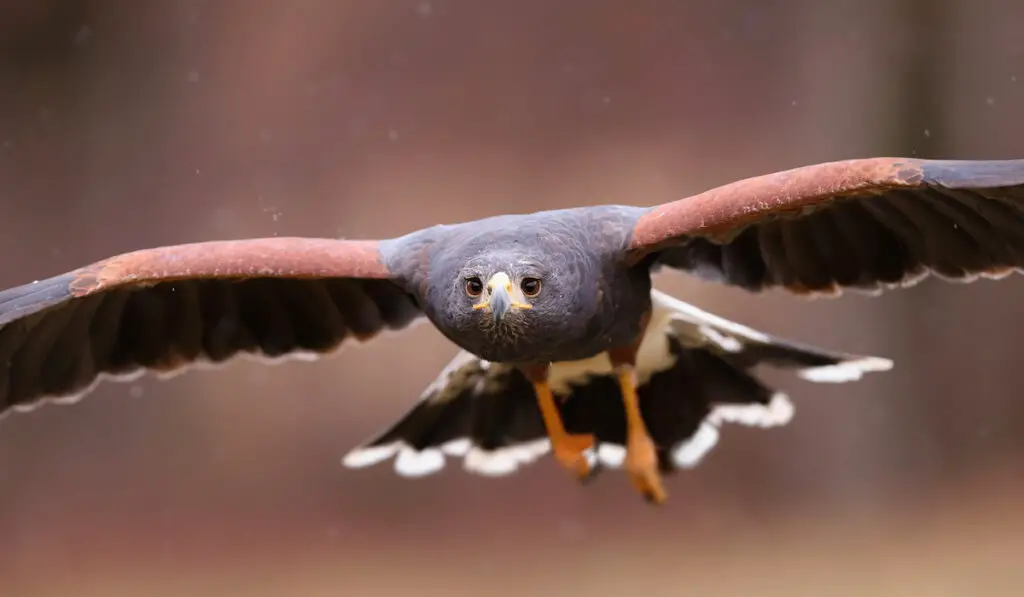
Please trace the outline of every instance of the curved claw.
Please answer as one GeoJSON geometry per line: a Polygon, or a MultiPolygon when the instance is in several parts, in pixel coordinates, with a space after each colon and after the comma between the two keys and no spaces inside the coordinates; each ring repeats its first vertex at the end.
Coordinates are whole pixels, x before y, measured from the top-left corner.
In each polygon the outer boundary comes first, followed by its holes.
{"type": "MultiPolygon", "coordinates": [[[[578,480],[581,485],[588,485],[594,481],[595,481],[598,476],[605,471],[607,467],[598,459],[594,455],[593,462],[590,467],[588,474],[582,477],[578,477],[578,480]]],[[[595,449],[593,453],[596,453],[596,446],[595,449]]]]}
{"type": "Polygon", "coordinates": [[[632,482],[647,503],[654,505],[659,505],[664,503],[667,499],[667,493],[664,488],[658,473],[656,467],[639,467],[629,471],[632,482]]]}
{"type": "Polygon", "coordinates": [[[594,436],[587,434],[556,434],[551,436],[552,450],[556,459],[561,465],[574,473],[578,479],[584,479],[590,475],[593,468],[587,456],[587,452],[593,449],[595,443],[594,436]]]}

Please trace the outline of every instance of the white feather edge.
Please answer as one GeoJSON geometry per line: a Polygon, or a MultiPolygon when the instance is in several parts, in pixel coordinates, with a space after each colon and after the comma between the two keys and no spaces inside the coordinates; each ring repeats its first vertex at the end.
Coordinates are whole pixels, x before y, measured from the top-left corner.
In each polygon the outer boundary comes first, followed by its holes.
{"type": "Polygon", "coordinates": [[[892,369],[893,361],[879,357],[866,356],[830,365],[801,369],[796,374],[805,380],[817,383],[844,383],[861,379],[865,373],[885,371],[892,369]]]}
{"type": "MultiPolygon", "coordinates": [[[[672,366],[667,327],[671,326],[673,335],[687,346],[715,345],[725,352],[740,352],[745,341],[764,343],[773,340],[767,334],[712,314],[657,290],[652,290],[652,317],[638,351],[637,376],[641,385],[655,374],[672,366]]],[[[394,457],[394,469],[400,476],[417,477],[438,472],[444,468],[447,457],[462,458],[464,470],[486,476],[504,476],[514,473],[522,465],[532,463],[550,451],[550,440],[543,439],[487,451],[473,445],[468,438],[459,438],[439,447],[417,451],[401,442],[380,446],[354,448],[341,461],[347,468],[362,468],[375,465],[394,457]]],[[[763,428],[785,425],[793,418],[795,410],[787,395],[780,392],[774,394],[768,404],[722,404],[714,406],[692,437],[674,448],[671,457],[675,465],[685,469],[695,466],[717,445],[721,426],[727,423],[763,428]]],[[[797,374],[811,382],[833,383],[858,380],[864,373],[891,369],[892,361],[877,357],[860,357],[837,364],[799,370],[797,374]]],[[[590,376],[612,374],[611,363],[605,353],[585,360],[554,363],[551,370],[551,385],[556,394],[568,394],[572,384],[584,382],[590,376]]],[[[604,443],[585,454],[592,464],[599,463],[608,468],[621,468],[625,458],[625,447],[614,444],[604,443]]],[[[423,396],[444,388],[460,369],[477,361],[476,357],[461,350],[424,392],[423,396]]],[[[494,364],[479,361],[486,368],[494,364]]]]}
{"type": "MultiPolygon", "coordinates": [[[[109,373],[100,373],[84,388],[71,394],[44,396],[24,404],[17,404],[0,413],[0,421],[11,415],[26,413],[51,405],[70,405],[78,402],[91,393],[98,385],[108,382],[123,384],[148,376],[159,381],[165,381],[191,371],[212,371],[229,367],[237,361],[245,361],[272,366],[295,362],[312,362],[328,360],[345,351],[348,346],[364,343],[351,335],[345,338],[338,346],[324,352],[306,351],[295,351],[274,357],[252,352],[239,352],[221,362],[214,362],[202,357],[171,370],[154,370],[140,367],[128,372],[115,374],[109,373]]],[[[385,329],[374,335],[374,339],[397,335],[425,322],[427,318],[420,316],[400,330],[385,329]]]]}
{"type": "MultiPolygon", "coordinates": [[[[760,343],[771,343],[772,337],[760,331],[713,314],[659,291],[652,289],[652,298],[656,309],[659,304],[673,314],[672,323],[681,340],[689,340],[698,346],[705,345],[710,341],[729,353],[742,351],[744,341],[760,343]]],[[[892,360],[874,356],[856,356],[849,360],[831,365],[812,367],[797,370],[797,375],[805,380],[817,383],[841,383],[859,380],[865,373],[891,370],[894,364],[892,360]]]]}
{"type": "MultiPolygon", "coordinates": [[[[489,477],[506,476],[515,473],[521,466],[531,464],[550,451],[550,440],[541,439],[487,451],[473,445],[468,438],[460,438],[439,446],[418,451],[401,442],[352,450],[342,461],[345,467],[354,469],[372,466],[392,458],[394,471],[401,477],[416,478],[436,473],[445,468],[447,457],[462,458],[465,471],[489,477]]],[[[794,406],[785,394],[775,393],[768,404],[716,405],[691,437],[674,448],[670,456],[674,464],[681,468],[693,468],[717,445],[722,424],[731,423],[763,428],[785,425],[793,418],[794,406]]],[[[588,450],[585,455],[592,466],[598,463],[609,469],[620,469],[626,457],[625,446],[603,442],[596,449],[588,450]]]]}

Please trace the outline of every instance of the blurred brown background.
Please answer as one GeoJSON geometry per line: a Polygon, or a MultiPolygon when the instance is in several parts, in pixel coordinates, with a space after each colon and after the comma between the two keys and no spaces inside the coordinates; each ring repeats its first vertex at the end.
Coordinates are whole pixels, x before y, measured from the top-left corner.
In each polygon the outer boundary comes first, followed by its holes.
{"type": "MultiPolygon", "coordinates": [[[[385,237],[439,222],[586,203],[659,203],[743,177],[819,161],[875,155],[975,158],[1024,157],[1024,5],[1015,0],[468,1],[2,0],[0,9],[0,286],[12,286],[138,247],[209,239],[275,235],[385,237]]],[[[340,456],[409,407],[455,350],[428,326],[352,349],[331,360],[269,367],[240,362],[218,372],[197,372],[162,383],[106,384],[77,406],[47,408],[0,421],[0,595],[14,596],[626,595],[1020,595],[1024,574],[1024,402],[1020,398],[1023,280],[954,285],[933,281],[876,299],[857,296],[811,302],[777,293],[758,296],[663,274],[661,287],[729,318],[820,345],[894,357],[896,370],[837,388],[771,374],[793,397],[799,411],[792,425],[772,432],[731,427],[702,467],[670,480],[670,505],[658,511],[641,503],[620,473],[581,490],[547,459],[511,479],[472,478],[454,466],[428,480],[399,480],[387,466],[362,472],[341,469],[340,456]]]]}

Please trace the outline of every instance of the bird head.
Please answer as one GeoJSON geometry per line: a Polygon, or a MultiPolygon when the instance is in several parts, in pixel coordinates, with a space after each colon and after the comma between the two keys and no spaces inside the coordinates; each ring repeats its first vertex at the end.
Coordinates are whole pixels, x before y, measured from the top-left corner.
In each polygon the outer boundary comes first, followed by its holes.
{"type": "Polygon", "coordinates": [[[432,255],[433,270],[424,300],[427,315],[440,331],[461,347],[487,360],[498,362],[521,362],[549,360],[549,356],[580,348],[581,343],[589,341],[590,334],[599,293],[597,274],[601,271],[575,253],[566,250],[555,240],[539,235],[535,239],[519,230],[488,229],[460,242],[447,243],[432,255]]]}
{"type": "Polygon", "coordinates": [[[547,259],[543,256],[518,250],[503,251],[492,249],[465,263],[455,276],[453,288],[460,295],[452,303],[453,319],[458,321],[459,337],[470,342],[475,346],[486,346],[507,354],[519,355],[521,351],[530,351],[533,344],[548,345],[555,339],[550,336],[560,328],[559,324],[571,306],[569,299],[561,289],[565,283],[555,260],[547,259]]]}

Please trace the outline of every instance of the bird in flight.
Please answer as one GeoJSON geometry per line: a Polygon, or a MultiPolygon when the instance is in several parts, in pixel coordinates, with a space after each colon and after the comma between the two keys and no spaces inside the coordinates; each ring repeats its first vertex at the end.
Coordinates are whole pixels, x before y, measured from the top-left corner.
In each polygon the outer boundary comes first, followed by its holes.
{"type": "Polygon", "coordinates": [[[834,352],[785,340],[712,315],[652,288],[651,273],[663,267],[755,292],[777,287],[801,295],[835,295],[848,288],[872,293],[913,284],[928,274],[959,281],[1001,277],[1024,266],[1024,160],[972,161],[870,158],[825,163],[749,178],[654,207],[606,205],[508,215],[427,228],[386,240],[271,238],[206,242],[147,249],[115,256],[60,275],[0,291],[0,414],[82,397],[102,378],[123,380],[147,371],[169,375],[196,364],[219,364],[239,355],[269,358],[318,355],[426,320],[459,348],[458,354],[403,417],[344,457],[347,467],[362,467],[391,460],[397,473],[413,477],[437,472],[450,457],[478,475],[506,475],[550,452],[574,477],[584,481],[603,468],[624,468],[638,492],[653,504],[667,499],[662,475],[695,465],[714,445],[724,422],[766,427],[788,423],[794,409],[785,395],[763,384],[752,371],[758,364],[788,369],[813,382],[843,382],[892,367],[888,359],[834,352]]]}

